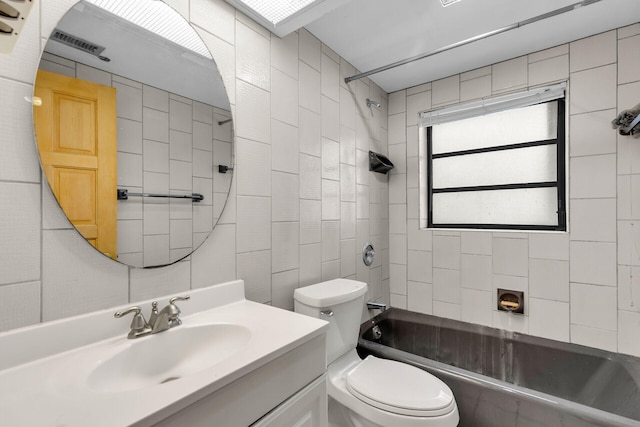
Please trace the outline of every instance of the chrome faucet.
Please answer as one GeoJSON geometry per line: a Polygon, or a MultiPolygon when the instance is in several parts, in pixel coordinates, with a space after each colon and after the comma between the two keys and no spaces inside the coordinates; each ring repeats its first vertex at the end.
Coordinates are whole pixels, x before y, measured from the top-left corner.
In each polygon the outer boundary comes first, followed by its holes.
{"type": "Polygon", "coordinates": [[[178,306],[174,305],[175,301],[182,301],[189,300],[190,296],[182,297],[174,297],[170,299],[168,305],[158,312],[157,309],[157,302],[152,303],[152,313],[149,321],[149,325],[152,329],[151,333],[156,333],[164,331],[175,326],[179,326],[182,322],[179,318],[181,311],[178,306]]]}
{"type": "Polygon", "coordinates": [[[383,312],[387,309],[387,305],[386,304],[373,301],[367,301],[367,309],[370,310],[379,310],[382,312],[383,312]]]}
{"type": "Polygon", "coordinates": [[[114,313],[114,317],[119,318],[133,312],[134,314],[130,327],[130,330],[127,337],[131,339],[150,334],[151,332],[151,328],[146,321],[143,314],[141,313],[141,309],[137,306],[133,306],[122,312],[118,312],[114,313]]]}
{"type": "Polygon", "coordinates": [[[135,313],[130,326],[130,331],[127,337],[133,339],[146,335],[158,333],[182,324],[182,322],[179,317],[181,310],[175,305],[175,301],[185,301],[190,299],[189,295],[182,297],[174,297],[170,299],[168,305],[158,312],[157,305],[157,301],[152,302],[152,309],[149,321],[146,321],[141,311],[140,307],[136,306],[130,308],[124,311],[114,313],[114,317],[119,318],[131,313],[135,313]]]}

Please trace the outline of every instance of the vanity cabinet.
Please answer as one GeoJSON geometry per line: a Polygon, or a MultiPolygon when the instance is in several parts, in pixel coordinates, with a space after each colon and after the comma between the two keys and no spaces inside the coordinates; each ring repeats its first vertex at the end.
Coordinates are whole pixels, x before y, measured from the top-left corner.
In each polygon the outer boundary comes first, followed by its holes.
{"type": "MultiPolygon", "coordinates": [[[[203,396],[200,400],[164,419],[156,422],[157,414],[135,425],[140,426],[151,425],[165,427],[240,427],[244,426],[267,427],[325,427],[327,423],[327,399],[325,373],[326,369],[325,333],[298,346],[214,392],[203,396]]],[[[163,413],[172,409],[164,408],[163,413]]]]}
{"type": "Polygon", "coordinates": [[[323,375],[283,403],[259,421],[252,425],[252,427],[281,427],[285,426],[296,427],[326,427],[328,423],[327,407],[328,403],[326,380],[326,375],[323,375]]]}
{"type": "MultiPolygon", "coordinates": [[[[239,280],[190,291],[191,302],[183,308],[182,326],[161,333],[134,339],[127,339],[128,322],[114,322],[113,313],[128,308],[120,307],[0,334],[0,425],[25,426],[110,427],[114,426],[207,427],[327,427],[326,366],[326,334],[328,322],[244,299],[244,283],[239,280]]],[[[136,303],[140,307],[150,307],[152,300],[136,303]]]]}

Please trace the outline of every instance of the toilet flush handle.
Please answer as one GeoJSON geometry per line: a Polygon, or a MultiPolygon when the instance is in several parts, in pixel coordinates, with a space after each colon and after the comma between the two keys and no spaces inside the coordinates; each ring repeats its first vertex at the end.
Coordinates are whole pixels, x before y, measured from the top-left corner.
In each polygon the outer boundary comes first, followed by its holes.
{"type": "Polygon", "coordinates": [[[334,314],[332,310],[328,309],[326,310],[324,310],[320,311],[320,314],[327,317],[332,317],[334,314]]]}

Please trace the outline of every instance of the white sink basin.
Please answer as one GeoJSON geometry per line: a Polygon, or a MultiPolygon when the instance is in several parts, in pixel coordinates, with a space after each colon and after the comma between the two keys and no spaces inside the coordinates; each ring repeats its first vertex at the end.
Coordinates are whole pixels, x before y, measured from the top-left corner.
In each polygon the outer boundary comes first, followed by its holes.
{"type": "MultiPolygon", "coordinates": [[[[291,367],[278,365],[278,360],[298,360],[300,348],[305,347],[304,368],[308,367],[310,353],[324,355],[324,346],[318,347],[327,325],[324,321],[244,299],[244,282],[238,280],[190,291],[191,301],[182,308],[182,325],[160,333],[134,339],[127,339],[129,319],[115,320],[112,313],[127,307],[117,307],[11,331],[0,334],[0,426],[47,426],[56,425],[72,427],[150,426],[176,415],[205,398],[215,403],[212,408],[207,405],[202,410],[214,412],[216,420],[235,419],[241,415],[246,422],[215,422],[210,425],[247,425],[268,407],[267,403],[284,390],[279,388],[255,401],[251,395],[255,387],[263,387],[263,380],[256,386],[255,381],[242,381],[250,375],[264,375],[270,384],[273,365],[286,370],[291,367]]],[[[152,299],[134,303],[148,312],[152,299]]],[[[291,383],[286,377],[273,384],[278,384],[291,383]]],[[[186,425],[185,421],[171,425],[186,425]]]]}
{"type": "Polygon", "coordinates": [[[184,325],[156,334],[130,340],[125,348],[99,362],[87,377],[87,386],[94,391],[103,392],[119,392],[135,390],[161,385],[197,373],[233,356],[249,342],[252,332],[242,325],[217,323],[189,327],[184,325]]]}

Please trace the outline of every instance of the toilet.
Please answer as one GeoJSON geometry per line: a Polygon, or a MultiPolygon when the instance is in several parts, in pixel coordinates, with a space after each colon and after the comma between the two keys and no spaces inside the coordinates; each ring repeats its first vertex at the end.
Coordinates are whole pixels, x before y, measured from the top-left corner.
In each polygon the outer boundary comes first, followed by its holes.
{"type": "Polygon", "coordinates": [[[329,321],[327,336],[327,384],[329,399],[329,426],[336,427],[452,427],[459,423],[459,413],[453,393],[445,383],[427,372],[405,363],[369,356],[363,360],[357,355],[356,346],[367,287],[367,283],[346,279],[336,279],[294,290],[294,306],[296,312],[329,321]]]}

